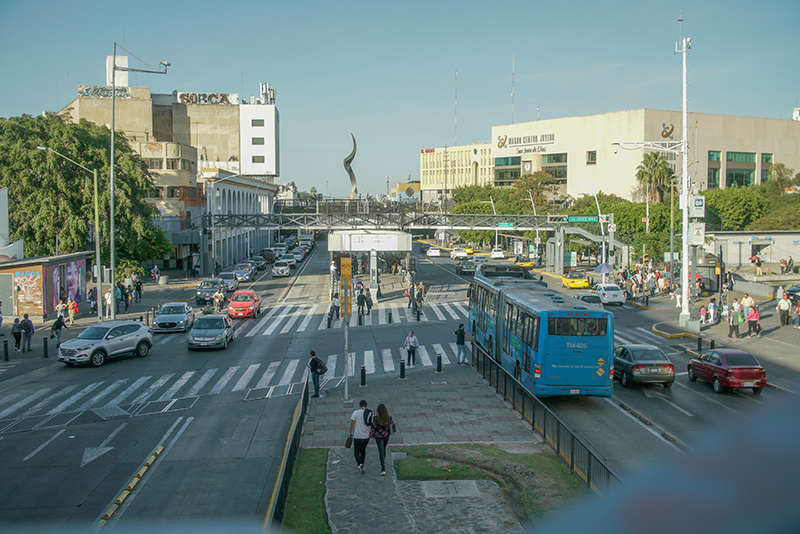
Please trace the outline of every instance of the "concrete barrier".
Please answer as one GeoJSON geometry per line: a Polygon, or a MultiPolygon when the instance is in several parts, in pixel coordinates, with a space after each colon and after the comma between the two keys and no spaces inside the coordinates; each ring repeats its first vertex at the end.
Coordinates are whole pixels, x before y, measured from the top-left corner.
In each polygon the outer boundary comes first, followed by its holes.
{"type": "Polygon", "coordinates": [[[159,276],[158,285],[168,285],[169,283],[169,276],[159,276]]]}

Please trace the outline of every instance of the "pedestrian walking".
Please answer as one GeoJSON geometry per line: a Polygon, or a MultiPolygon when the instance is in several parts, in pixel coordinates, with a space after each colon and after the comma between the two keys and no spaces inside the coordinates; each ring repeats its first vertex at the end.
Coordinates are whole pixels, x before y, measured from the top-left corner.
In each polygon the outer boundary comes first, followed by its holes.
{"type": "Polygon", "coordinates": [[[60,300],[55,307],[55,310],[59,316],[63,316],[68,307],[66,301],[66,299],[62,300],[60,300]]]}
{"type": "Polygon", "coordinates": [[[116,309],[116,313],[119,314],[123,298],[123,288],[121,282],[117,282],[116,286],[114,289],[114,296],[116,309]]]}
{"type": "Polygon", "coordinates": [[[367,315],[371,315],[371,310],[373,306],[373,301],[370,290],[368,287],[365,291],[366,302],[367,310],[367,315]]]}
{"type": "Polygon", "coordinates": [[[372,419],[370,437],[374,438],[378,449],[381,471],[380,476],[386,476],[386,468],[385,459],[390,435],[397,432],[397,427],[384,404],[379,404],[375,415],[372,419]]]}
{"type": "Polygon", "coordinates": [[[755,306],[755,302],[753,298],[748,295],[750,294],[745,294],[741,300],[741,304],[744,309],[744,316],[749,318],[750,309],[755,306]]]}
{"type": "Polygon", "coordinates": [[[787,265],[786,274],[793,274],[794,270],[794,263],[793,259],[790,255],[789,258],[787,262],[787,265]]]}
{"type": "Polygon", "coordinates": [[[14,349],[16,352],[20,352],[20,348],[22,335],[22,328],[19,317],[16,317],[12,326],[11,333],[14,338],[15,342],[14,349]]]}
{"type": "Polygon", "coordinates": [[[776,301],[779,302],[783,299],[785,292],[783,285],[779,285],[779,287],[776,292],[776,301]]]}
{"type": "Polygon", "coordinates": [[[23,320],[21,321],[22,339],[22,348],[21,352],[24,353],[26,348],[30,353],[31,349],[31,341],[35,330],[34,326],[27,313],[23,315],[23,320]]]}
{"type": "Polygon", "coordinates": [[[415,288],[413,282],[413,281],[409,284],[409,286],[405,291],[404,295],[408,298],[408,302],[407,309],[411,309],[415,296],[415,288]]]}
{"type": "Polygon", "coordinates": [[[362,475],[366,472],[364,466],[366,455],[366,448],[369,442],[370,434],[370,426],[373,416],[372,411],[367,409],[367,401],[362,399],[359,403],[359,408],[353,412],[350,419],[349,432],[349,436],[353,438],[355,461],[362,475]]]}
{"type": "Polygon", "coordinates": [[[56,349],[60,348],[60,337],[61,339],[62,328],[67,328],[63,315],[58,315],[55,320],[51,327],[51,332],[50,339],[56,338],[56,349]]]}
{"type": "Polygon", "coordinates": [[[67,309],[69,321],[70,326],[74,325],[74,319],[77,312],[77,303],[70,298],[68,298],[67,305],[67,309]]]}
{"type": "Polygon", "coordinates": [[[331,261],[330,268],[331,278],[337,281],[339,280],[339,276],[338,274],[336,265],[334,261],[331,261]]]}
{"type": "Polygon", "coordinates": [[[97,289],[93,287],[88,291],[87,298],[90,304],[90,314],[97,312],[97,303],[96,299],[97,293],[97,289]]]}
{"type": "Polygon", "coordinates": [[[716,298],[712,297],[707,307],[709,324],[713,325],[716,324],[718,318],[716,298]]]}
{"type": "Polygon", "coordinates": [[[136,303],[140,303],[142,298],[143,288],[142,282],[137,278],[137,279],[134,283],[134,299],[136,303]]]}
{"type": "Polygon", "coordinates": [[[357,300],[357,307],[358,315],[363,316],[365,311],[366,303],[366,297],[363,289],[360,290],[356,300],[357,300]]]}
{"type": "Polygon", "coordinates": [[[739,328],[739,324],[745,321],[741,315],[740,304],[737,299],[734,299],[730,307],[728,316],[729,328],[729,332],[726,337],[729,339],[737,339],[740,337],[739,328]]]}
{"type": "Polygon", "coordinates": [[[776,311],[778,311],[780,320],[780,326],[788,326],[790,323],[791,308],[792,309],[791,303],[788,298],[788,295],[784,294],[782,298],[778,302],[776,307],[776,311]]]}
{"type": "Polygon", "coordinates": [[[105,293],[104,297],[105,305],[105,317],[106,319],[110,318],[111,309],[112,303],[112,290],[110,289],[105,293]]]}
{"type": "Polygon", "coordinates": [[[332,300],[332,311],[334,320],[338,320],[340,315],[341,300],[338,293],[335,293],[332,300]]]}
{"type": "Polygon", "coordinates": [[[453,332],[457,339],[456,343],[457,351],[457,364],[460,365],[466,364],[466,355],[465,338],[468,337],[466,332],[464,328],[464,324],[462,322],[456,331],[453,332]]]}
{"type": "Polygon", "coordinates": [[[409,331],[409,333],[404,343],[403,347],[407,352],[407,363],[406,361],[408,367],[414,367],[416,362],[416,350],[419,345],[418,340],[413,331],[409,331]]]}
{"type": "Polygon", "coordinates": [[[760,322],[760,318],[758,310],[755,305],[751,307],[749,312],[747,316],[748,330],[748,337],[754,337],[755,334],[760,338],[761,331],[760,322]]]}
{"type": "Polygon", "coordinates": [[[131,285],[128,285],[123,291],[124,295],[125,307],[125,311],[127,314],[129,306],[132,304],[133,296],[133,289],[131,285]]]}
{"type": "Polygon", "coordinates": [[[760,258],[757,257],[755,261],[756,271],[756,276],[763,276],[762,264],[760,258]]]}
{"type": "Polygon", "coordinates": [[[321,359],[317,357],[315,351],[310,351],[311,358],[308,365],[314,387],[314,395],[311,397],[319,397],[319,377],[327,372],[327,367],[321,359]]]}

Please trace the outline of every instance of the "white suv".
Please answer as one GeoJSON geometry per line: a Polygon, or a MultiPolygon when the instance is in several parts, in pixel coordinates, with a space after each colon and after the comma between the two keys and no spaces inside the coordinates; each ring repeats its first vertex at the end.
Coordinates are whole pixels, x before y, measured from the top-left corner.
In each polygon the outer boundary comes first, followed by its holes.
{"type": "Polygon", "coordinates": [[[455,248],[451,251],[450,256],[450,258],[455,260],[466,259],[468,258],[468,254],[464,248],[455,248]]]}
{"type": "Polygon", "coordinates": [[[500,248],[493,248],[491,251],[491,258],[494,259],[504,259],[504,251],[500,248]]]}

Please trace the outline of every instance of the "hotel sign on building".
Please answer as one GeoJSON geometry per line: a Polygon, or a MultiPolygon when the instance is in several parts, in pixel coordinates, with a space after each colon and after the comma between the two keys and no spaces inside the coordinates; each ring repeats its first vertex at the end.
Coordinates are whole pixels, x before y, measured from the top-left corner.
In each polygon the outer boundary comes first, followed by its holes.
{"type": "Polygon", "coordinates": [[[205,93],[183,92],[177,92],[176,96],[179,103],[184,104],[224,105],[239,105],[239,95],[235,93],[205,93]]]}
{"type": "Polygon", "coordinates": [[[542,153],[548,152],[548,147],[555,144],[555,134],[551,133],[545,133],[543,134],[538,134],[518,136],[511,137],[507,135],[499,135],[497,141],[497,148],[501,150],[500,154],[504,148],[510,151],[515,155],[542,153]]]}

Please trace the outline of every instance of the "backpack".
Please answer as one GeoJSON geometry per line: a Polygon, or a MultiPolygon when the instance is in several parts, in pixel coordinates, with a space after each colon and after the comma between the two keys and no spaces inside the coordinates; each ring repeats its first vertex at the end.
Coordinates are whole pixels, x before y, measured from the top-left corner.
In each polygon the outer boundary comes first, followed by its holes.
{"type": "Polygon", "coordinates": [[[365,425],[369,427],[371,426],[373,419],[373,413],[370,409],[365,409],[364,412],[363,416],[365,425]]]}
{"type": "Polygon", "coordinates": [[[327,366],[321,359],[317,359],[316,369],[316,373],[320,375],[324,375],[328,370],[327,366]]]}
{"type": "Polygon", "coordinates": [[[27,334],[31,333],[32,330],[30,321],[26,319],[27,320],[22,321],[21,328],[22,326],[22,331],[27,334]]]}

